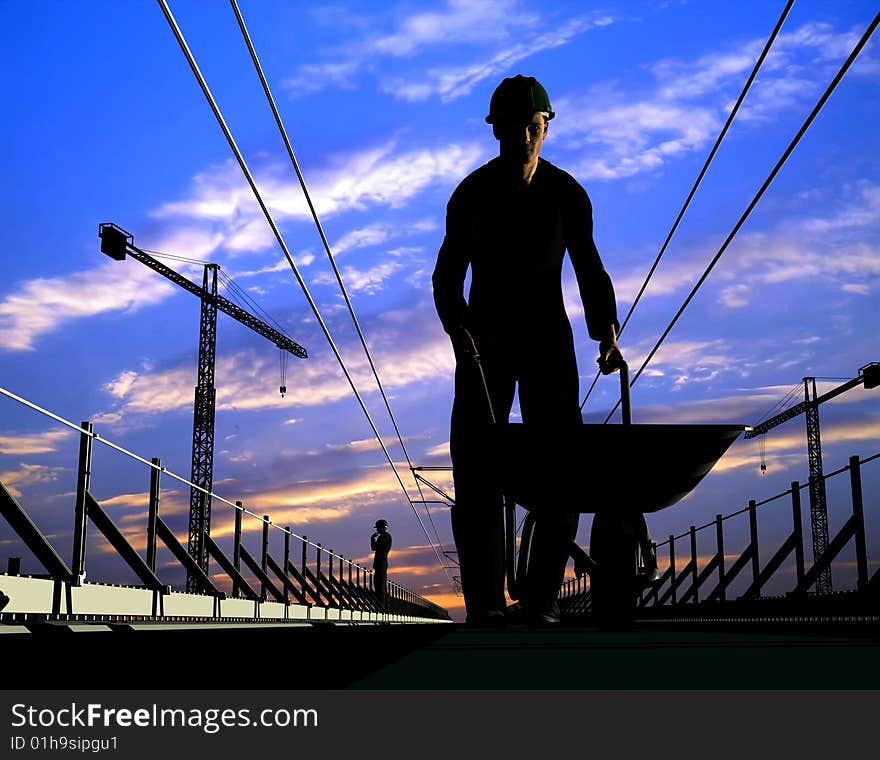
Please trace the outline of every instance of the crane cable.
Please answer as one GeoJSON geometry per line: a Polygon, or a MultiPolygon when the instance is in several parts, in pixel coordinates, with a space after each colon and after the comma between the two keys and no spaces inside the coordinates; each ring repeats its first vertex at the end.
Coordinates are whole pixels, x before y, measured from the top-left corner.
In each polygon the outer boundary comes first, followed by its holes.
{"type": "MultiPolygon", "coordinates": [[[[712,270],[728,247],[778,173],[800,141],[874,32],[880,21],[880,13],[878,13],[870,24],[806,119],[803,124],[737,222],[714,257],[634,376],[630,383],[632,387],[664,341],[712,270]]],[[[622,401],[618,401],[603,422],[607,423],[622,401]]]]}
{"type": "Polygon", "coordinates": [[[350,373],[315,302],[290,253],[288,248],[257,187],[254,179],[190,50],[174,17],[171,12],[166,0],[157,0],[169,25],[215,116],[257,201],[303,292],[310,307],[336,358],[385,456],[389,463],[400,486],[407,498],[424,533],[442,566],[442,561],[435,546],[411,500],[395,465],[356,386],[350,373]]]}
{"type": "MultiPolygon", "coordinates": [[[[334,258],[332,251],[307,187],[305,180],[293,150],[292,145],[273,96],[259,59],[236,0],[230,2],[271,110],[284,143],[293,168],[299,181],[306,201],[345,302],[393,426],[399,443],[411,472],[414,473],[413,465],[381,381],[352,303],[334,258]]],[[[436,536],[438,543],[443,546],[418,480],[413,473],[414,480],[436,536]]]]}
{"type": "MultiPolygon", "coordinates": [[[[623,332],[651,279],[694,196],[717,152],[760,69],[793,5],[795,0],[788,0],[786,5],[752,70],[741,92],[684,203],[625,318],[618,332],[618,337],[623,332]]],[[[598,370],[580,406],[582,411],[596,385],[601,374],[598,370]]]]}

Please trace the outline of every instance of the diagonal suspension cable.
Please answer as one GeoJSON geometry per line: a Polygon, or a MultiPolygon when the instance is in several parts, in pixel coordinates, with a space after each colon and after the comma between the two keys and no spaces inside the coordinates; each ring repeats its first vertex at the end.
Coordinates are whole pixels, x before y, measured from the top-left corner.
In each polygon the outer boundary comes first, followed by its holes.
{"type": "MultiPolygon", "coordinates": [[[[880,23],[880,13],[878,13],[870,24],[808,116],[735,225],[714,257],[634,376],[630,383],[632,387],[660,347],[734,238],[815,119],[880,23]]],[[[608,422],[620,404],[619,400],[603,422],[608,422]]]]}
{"type": "MultiPolygon", "coordinates": [[[[630,319],[649,283],[681,221],[728,131],[736,115],[772,46],[795,0],[788,0],[786,5],[752,70],[738,98],[712,148],[705,162],[646,277],[621,326],[618,336],[622,333],[630,319]]],[[[595,387],[602,372],[598,371],[580,406],[582,410],[595,387]]]]}
{"type": "Polygon", "coordinates": [[[157,0],[170,27],[213,112],[258,203],[302,290],[319,326],[324,334],[389,464],[440,564],[444,567],[439,553],[415,508],[397,469],[373,420],[333,339],[316,303],[310,293],[275,222],[258,189],[252,174],[227,125],[217,104],[184,38],[180,29],[165,0],[157,0]]]}
{"type": "MultiPolygon", "coordinates": [[[[231,5],[277,125],[316,227],[357,333],[377,385],[392,423],[398,440],[412,474],[413,465],[381,381],[352,303],[336,263],[322,225],[310,195],[303,175],[293,150],[292,145],[262,67],[236,0],[230,0],[231,5]]],[[[419,480],[413,474],[414,480],[436,536],[438,543],[442,544],[430,511],[424,498],[419,480]]]]}

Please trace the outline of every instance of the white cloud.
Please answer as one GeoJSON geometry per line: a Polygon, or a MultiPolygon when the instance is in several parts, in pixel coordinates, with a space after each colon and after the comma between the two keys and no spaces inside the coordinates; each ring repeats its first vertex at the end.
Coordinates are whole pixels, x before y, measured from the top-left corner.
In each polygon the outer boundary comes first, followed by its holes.
{"type": "MultiPolygon", "coordinates": [[[[865,235],[873,229],[880,231],[880,186],[865,182],[859,184],[858,191],[834,189],[834,196],[846,199],[819,218],[797,210],[777,217],[773,229],[766,232],[740,233],[704,286],[719,285],[718,303],[726,309],[742,309],[752,304],[757,293],[766,295],[766,287],[799,282],[821,282],[845,292],[865,296],[874,291],[880,278],[880,241],[873,243],[865,235]]],[[[690,291],[716,251],[711,243],[664,259],[653,275],[641,301],[690,291]]],[[[641,287],[655,254],[647,251],[639,267],[612,273],[619,306],[631,304],[641,287]]],[[[583,310],[574,276],[567,269],[563,292],[567,312],[572,320],[583,317],[583,310]]]]}
{"type": "Polygon", "coordinates": [[[33,350],[39,337],[54,330],[69,321],[115,311],[135,311],[163,300],[175,292],[173,286],[138,263],[108,261],[97,268],[52,278],[40,278],[27,281],[0,303],[0,349],[16,351],[33,350]]]}
{"type": "Polygon", "coordinates": [[[472,2],[468,0],[449,0],[444,10],[418,13],[404,19],[392,33],[380,36],[367,42],[365,46],[371,52],[397,57],[408,57],[430,45],[443,45],[467,43],[484,43],[506,39],[512,31],[531,27],[539,23],[539,16],[527,11],[515,0],[496,0],[492,2],[472,2]]]}
{"type": "Polygon", "coordinates": [[[476,3],[465,0],[449,0],[439,10],[421,11],[405,16],[395,23],[390,31],[379,32],[374,29],[380,22],[376,19],[358,19],[354,22],[350,13],[343,20],[337,16],[332,23],[336,29],[341,26],[354,27],[359,39],[346,44],[338,59],[302,65],[294,75],[283,81],[282,86],[292,98],[317,92],[328,87],[354,89],[357,75],[360,70],[372,71],[376,68],[374,62],[378,58],[396,59],[412,57],[434,47],[498,44],[509,38],[512,33],[536,27],[541,19],[517,0],[485,0],[476,3]]]}
{"type": "MultiPolygon", "coordinates": [[[[217,359],[217,411],[237,410],[286,409],[324,405],[352,397],[351,389],[335,360],[327,350],[313,352],[310,359],[295,363],[288,368],[288,391],[284,399],[278,394],[276,381],[266,382],[266,377],[277,377],[277,362],[247,352],[217,359]]],[[[375,331],[371,334],[371,351],[384,388],[389,391],[417,383],[450,378],[454,365],[454,358],[446,336],[440,332],[433,337],[425,336],[414,346],[400,344],[398,333],[375,331]]],[[[117,399],[117,414],[152,415],[192,409],[193,368],[188,366],[149,373],[123,372],[104,388],[117,399]]],[[[339,347],[342,354],[356,358],[346,362],[362,397],[377,391],[372,373],[359,344],[339,347]]]]}
{"type": "Polygon", "coordinates": [[[405,76],[392,77],[381,83],[382,90],[397,99],[417,101],[437,96],[446,101],[466,95],[485,78],[500,75],[519,61],[546,50],[562,46],[586,30],[610,25],[615,20],[606,14],[594,14],[565,21],[553,20],[554,28],[546,30],[550,23],[518,0],[498,0],[473,3],[466,0],[449,0],[442,9],[414,13],[401,19],[390,32],[366,33],[364,29],[372,24],[367,19],[358,24],[359,41],[347,44],[337,59],[301,66],[295,75],[284,81],[283,86],[294,97],[312,93],[331,86],[351,89],[357,73],[362,70],[374,72],[379,68],[374,62],[380,58],[392,59],[412,58],[438,47],[478,47],[487,51],[473,63],[456,67],[433,67],[422,73],[411,74],[416,67],[411,64],[405,76]]]}
{"type": "Polygon", "coordinates": [[[64,471],[64,468],[22,463],[18,470],[0,472],[0,479],[14,498],[21,499],[23,495],[20,489],[39,484],[55,483],[64,471]]]}
{"type": "Polygon", "coordinates": [[[53,430],[38,434],[0,434],[0,455],[30,455],[51,453],[57,451],[60,444],[69,440],[75,433],[71,430],[66,429],[62,430],[53,430]]]}
{"type": "Polygon", "coordinates": [[[394,97],[409,101],[421,101],[436,96],[446,102],[468,95],[481,81],[491,77],[497,77],[509,70],[518,62],[541,52],[566,45],[576,36],[592,28],[606,26],[612,22],[607,16],[594,20],[583,17],[570,20],[559,29],[539,34],[535,37],[494,53],[489,58],[461,66],[429,69],[421,79],[415,80],[398,77],[390,79],[382,85],[382,90],[394,97]]]}
{"type": "MultiPolygon", "coordinates": [[[[345,267],[341,270],[340,275],[347,291],[354,293],[363,292],[369,295],[373,295],[381,290],[384,282],[402,268],[402,264],[396,261],[391,261],[363,270],[352,267],[345,267]]],[[[335,274],[323,273],[314,279],[315,284],[332,284],[336,282],[335,274]]]]}
{"type": "MultiPolygon", "coordinates": [[[[72,320],[118,311],[134,311],[160,302],[177,291],[172,285],[139,263],[109,261],[94,269],[52,278],[28,280],[0,303],[0,348],[13,351],[33,350],[37,339],[72,320]]],[[[478,163],[482,150],[477,146],[451,144],[432,149],[422,147],[394,154],[394,145],[336,157],[331,165],[316,174],[312,193],[321,216],[380,205],[396,209],[434,183],[455,183],[478,163]]],[[[197,175],[191,197],[161,205],[153,214],[166,222],[157,240],[150,243],[157,250],[197,257],[206,256],[223,246],[232,251],[258,251],[274,246],[274,239],[258,231],[267,225],[237,165],[230,161],[197,175]],[[204,222],[211,225],[210,232],[202,228],[204,222]]],[[[300,193],[274,168],[262,188],[277,219],[311,217],[300,193]]],[[[353,274],[358,289],[376,289],[391,272],[387,269],[353,274]]],[[[282,263],[243,274],[249,276],[283,269],[282,263]]],[[[314,254],[306,251],[299,255],[297,262],[306,265],[314,260],[314,254]]],[[[178,265],[177,270],[185,273],[195,265],[178,265]]]]}
{"type": "Polygon", "coordinates": [[[282,81],[282,87],[291,97],[301,97],[324,89],[329,86],[334,86],[347,90],[354,89],[355,85],[353,77],[362,66],[362,61],[355,59],[302,65],[296,74],[282,81]]]}
{"type": "Polygon", "coordinates": [[[582,98],[561,99],[556,107],[560,116],[553,123],[552,131],[565,146],[590,148],[588,156],[572,166],[572,173],[586,179],[616,179],[658,169],[670,159],[704,146],[716,135],[721,123],[718,114],[706,106],[666,102],[659,100],[637,100],[629,94],[596,87],[582,98]]]}
{"type": "Polygon", "coordinates": [[[347,251],[354,249],[379,245],[389,239],[392,233],[392,225],[381,223],[375,223],[351,231],[342,236],[336,243],[332,250],[337,254],[341,254],[347,251]]]}
{"type": "MultiPolygon", "coordinates": [[[[663,59],[648,69],[657,82],[653,88],[637,87],[623,92],[617,82],[599,84],[582,93],[558,99],[552,132],[562,138],[565,146],[590,153],[571,169],[581,178],[614,180],[660,169],[672,158],[706,147],[717,135],[763,46],[764,40],[755,40],[692,60],[663,59]]],[[[781,34],[737,116],[738,123],[758,125],[802,103],[809,103],[826,84],[829,71],[849,52],[858,36],[852,32],[837,32],[828,24],[808,24],[793,32],[781,34]]]]}
{"type": "Polygon", "coordinates": [[[340,254],[357,249],[377,246],[390,240],[415,234],[434,231],[438,228],[437,221],[427,218],[410,223],[402,224],[374,223],[349,231],[340,238],[332,249],[335,254],[340,254]]]}
{"type": "MultiPolygon", "coordinates": [[[[397,146],[393,143],[378,148],[370,148],[349,154],[333,156],[324,168],[315,172],[310,182],[310,193],[317,212],[322,219],[351,210],[363,210],[376,205],[398,208],[433,184],[456,182],[477,164],[482,154],[481,146],[453,144],[395,152],[397,146]]],[[[157,218],[210,221],[220,225],[219,233],[225,246],[231,239],[242,244],[243,230],[256,231],[263,218],[251,191],[234,161],[228,161],[195,176],[191,197],[163,204],[154,214],[157,218]]],[[[299,187],[290,184],[286,166],[276,165],[265,168],[257,182],[262,196],[277,222],[286,219],[312,219],[299,187]]],[[[271,247],[273,241],[265,236],[253,235],[247,238],[247,249],[257,251],[271,247]]]]}

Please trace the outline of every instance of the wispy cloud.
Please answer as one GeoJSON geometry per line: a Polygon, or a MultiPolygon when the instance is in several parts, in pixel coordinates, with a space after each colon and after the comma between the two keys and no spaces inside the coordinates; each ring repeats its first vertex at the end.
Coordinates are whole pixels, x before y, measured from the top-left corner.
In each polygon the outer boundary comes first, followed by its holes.
{"type": "MultiPolygon", "coordinates": [[[[291,97],[298,97],[331,87],[354,89],[358,73],[374,71],[376,59],[409,59],[433,49],[454,46],[480,47],[503,44],[515,33],[521,34],[540,25],[540,17],[518,0],[491,0],[475,3],[464,0],[449,0],[435,10],[424,10],[394,19],[390,25],[378,17],[361,17],[355,25],[349,16],[344,23],[358,35],[340,50],[329,52],[333,59],[303,65],[281,84],[291,97]]],[[[339,27],[338,16],[333,25],[339,27]]]]}
{"type": "Polygon", "coordinates": [[[0,349],[15,351],[34,350],[39,337],[70,321],[116,311],[135,311],[163,300],[174,292],[173,287],[139,264],[130,265],[109,261],[94,269],[52,278],[39,278],[25,282],[0,303],[0,349]]]}
{"type": "MultiPolygon", "coordinates": [[[[332,357],[323,350],[288,371],[296,374],[296,382],[289,384],[285,398],[280,398],[274,383],[277,365],[272,361],[248,352],[217,358],[217,411],[236,410],[287,409],[328,404],[352,397],[350,387],[332,357]],[[260,380],[269,376],[273,377],[271,384],[260,380]]],[[[389,390],[401,388],[413,383],[430,381],[451,376],[454,359],[445,334],[426,338],[415,345],[395,344],[393,334],[373,331],[371,349],[384,387],[389,390]]],[[[114,411],[122,415],[154,415],[190,409],[192,404],[192,367],[178,367],[160,371],[139,373],[132,370],[122,372],[103,389],[119,404],[114,411]]],[[[376,390],[371,371],[357,343],[341,351],[358,357],[347,363],[362,394],[370,394],[376,390]]]]}
{"type": "MultiPolygon", "coordinates": [[[[553,124],[553,131],[565,146],[588,154],[571,169],[582,178],[614,180],[660,169],[674,157],[705,148],[716,137],[765,41],[754,40],[692,60],[663,59],[648,69],[654,79],[653,86],[633,85],[627,92],[617,83],[600,83],[581,94],[573,93],[557,101],[558,118],[553,124]]],[[[737,123],[758,126],[797,105],[807,102],[826,85],[830,71],[851,49],[858,34],[837,31],[827,24],[809,24],[780,36],[737,116],[737,123]]]]}
{"type": "MultiPolygon", "coordinates": [[[[363,292],[369,295],[375,294],[381,290],[384,282],[400,270],[403,265],[396,261],[390,261],[365,269],[359,269],[351,266],[343,267],[340,273],[347,290],[354,293],[363,292]]],[[[314,282],[318,284],[332,284],[336,282],[335,276],[329,273],[323,273],[315,278],[314,282]]]]}
{"type": "Polygon", "coordinates": [[[422,101],[432,97],[439,97],[441,101],[447,102],[467,95],[481,82],[489,78],[495,78],[510,70],[517,63],[541,52],[564,46],[574,38],[590,29],[608,26],[614,21],[609,17],[605,16],[597,19],[585,17],[572,19],[556,30],[542,33],[531,39],[514,44],[493,53],[488,57],[462,66],[442,67],[432,67],[418,79],[407,77],[393,77],[382,84],[383,91],[396,98],[408,101],[422,101]]]}
{"type": "MultiPolygon", "coordinates": [[[[479,146],[454,144],[397,151],[395,143],[332,157],[324,167],[314,172],[310,183],[310,194],[322,220],[343,212],[379,206],[398,209],[434,183],[450,184],[458,180],[477,164],[484,150],[479,146]]],[[[273,240],[257,230],[267,226],[239,169],[231,160],[196,175],[189,198],[164,204],[154,212],[158,219],[213,222],[226,247],[234,239],[234,250],[260,251],[273,246],[273,240]]],[[[312,218],[299,187],[290,182],[286,165],[265,166],[257,181],[262,195],[276,220],[312,218]]]]}
{"type": "MultiPolygon", "coordinates": [[[[93,269],[52,278],[40,278],[26,281],[0,303],[0,349],[16,351],[33,350],[37,339],[72,321],[118,311],[133,312],[162,301],[177,291],[172,285],[138,263],[107,262],[93,269]]],[[[452,184],[466,174],[480,160],[481,148],[470,145],[445,145],[439,148],[419,148],[395,153],[393,145],[336,157],[315,176],[312,193],[321,216],[379,206],[398,208],[434,183],[452,184]]],[[[189,198],[164,204],[153,214],[164,223],[151,247],[169,253],[185,252],[193,257],[208,256],[223,247],[232,253],[257,252],[276,245],[273,237],[262,232],[269,229],[238,169],[231,161],[197,175],[189,198]]],[[[269,171],[263,189],[278,220],[311,218],[300,192],[275,168],[269,171]]],[[[368,272],[352,272],[353,288],[374,292],[398,265],[387,265],[368,272]]],[[[283,270],[286,263],[279,262],[268,267],[245,272],[242,277],[283,270]]],[[[315,259],[311,252],[294,253],[294,259],[304,266],[315,259]]],[[[429,229],[427,219],[409,228],[417,232],[429,229]]],[[[193,265],[180,265],[176,268],[185,274],[193,265]]]]}
{"type": "Polygon", "coordinates": [[[14,497],[18,499],[23,497],[21,489],[36,485],[56,482],[64,471],[64,467],[57,467],[22,463],[17,470],[12,470],[0,472],[0,479],[14,497]]]}
{"type": "Polygon", "coordinates": [[[63,430],[53,430],[38,434],[0,434],[0,455],[32,455],[56,452],[61,444],[70,440],[75,432],[65,429],[63,430]]]}
{"type": "MultiPolygon", "coordinates": [[[[805,283],[818,283],[830,289],[862,296],[876,292],[880,278],[880,186],[864,181],[850,187],[827,188],[826,192],[835,199],[827,203],[821,216],[817,216],[806,207],[797,207],[776,215],[769,230],[739,234],[705,286],[717,288],[717,303],[725,309],[736,310],[751,306],[758,293],[765,297],[768,287],[805,283]]],[[[717,240],[704,244],[690,244],[687,249],[666,257],[654,273],[641,301],[687,293],[694,285],[716,251],[717,240]]],[[[644,259],[637,267],[612,271],[619,306],[630,305],[641,287],[655,252],[645,251],[644,259]]],[[[564,298],[567,312],[572,319],[584,317],[576,280],[568,272],[564,282],[564,298]]],[[[606,261],[610,271],[614,262],[606,261]]]]}
{"type": "Polygon", "coordinates": [[[295,74],[284,81],[282,85],[293,98],[331,87],[353,89],[359,73],[373,74],[380,66],[376,61],[384,61],[383,70],[401,59],[407,59],[407,66],[403,73],[384,77],[379,86],[388,96],[407,101],[422,101],[435,96],[446,102],[467,95],[483,80],[500,75],[520,61],[545,51],[563,46],[584,32],[615,23],[611,15],[598,13],[563,20],[546,18],[520,0],[497,0],[475,3],[464,0],[450,0],[437,10],[417,12],[397,20],[389,31],[365,31],[365,27],[374,29],[383,23],[380,19],[363,19],[357,29],[358,39],[329,55],[335,56],[330,60],[302,65],[295,74]],[[444,48],[472,57],[471,63],[452,66],[418,65],[417,60],[444,48]]]}
{"type": "Polygon", "coordinates": [[[412,223],[396,224],[377,222],[349,231],[340,238],[332,248],[333,254],[340,254],[357,249],[378,246],[390,240],[421,233],[435,231],[438,227],[437,221],[427,218],[412,223]]]}

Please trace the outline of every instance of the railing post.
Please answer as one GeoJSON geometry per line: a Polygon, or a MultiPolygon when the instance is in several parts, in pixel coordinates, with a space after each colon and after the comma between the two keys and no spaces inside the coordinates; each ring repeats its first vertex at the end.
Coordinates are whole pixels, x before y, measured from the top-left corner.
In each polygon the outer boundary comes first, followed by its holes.
{"type": "Polygon", "coordinates": [[[671,598],[671,604],[676,604],[677,602],[676,583],[675,552],[674,545],[675,539],[674,535],[670,534],[669,539],[669,549],[671,573],[671,587],[672,591],[671,598]]]}
{"type": "MultiPolygon", "coordinates": [[[[234,535],[233,554],[233,563],[235,570],[240,572],[241,562],[242,519],[243,511],[243,503],[238,500],[235,503],[234,535]]],[[[238,597],[240,590],[237,582],[233,580],[232,593],[232,597],[238,597]]]]}
{"type": "MultiPolygon", "coordinates": [[[[289,572],[288,567],[290,559],[290,548],[291,530],[288,525],[284,533],[284,551],[282,568],[285,576],[288,576],[289,572]]],[[[290,599],[288,586],[284,582],[284,598],[285,604],[290,604],[290,599]]]]}
{"type": "MultiPolygon", "coordinates": [[[[268,554],[269,536],[270,518],[267,514],[263,516],[262,533],[261,560],[261,569],[265,575],[268,570],[268,554]]],[[[269,590],[265,583],[261,583],[261,594],[264,599],[268,599],[269,594],[269,590]]]]}
{"type": "Polygon", "coordinates": [[[725,564],[724,561],[724,544],[722,516],[718,513],[715,518],[716,532],[716,537],[718,564],[718,578],[720,593],[720,602],[726,602],[726,591],[724,587],[725,564]]]}
{"type": "MultiPolygon", "coordinates": [[[[758,545],[758,531],[756,509],[756,501],[752,499],[749,502],[748,507],[750,530],[750,539],[752,551],[751,562],[753,582],[757,583],[760,573],[760,569],[758,545]]],[[[756,596],[760,596],[760,588],[756,586],[756,596]]]]}
{"type": "Polygon", "coordinates": [[[867,587],[868,579],[867,553],[865,532],[863,498],[860,471],[860,461],[858,456],[851,456],[849,460],[852,497],[853,513],[855,520],[855,537],[854,535],[857,569],[857,590],[863,590],[867,587]]]}
{"type": "Polygon", "coordinates": [[[73,552],[71,568],[74,585],[79,585],[83,582],[85,575],[85,562],[87,535],[87,520],[86,498],[90,485],[93,424],[84,420],[81,424],[83,431],[80,435],[80,440],[75,511],[75,519],[73,539],[73,552]]]}
{"type": "Polygon", "coordinates": [[[157,539],[156,535],[160,496],[161,462],[159,458],[151,458],[152,466],[150,476],[150,489],[147,534],[146,563],[150,570],[155,574],[156,569],[157,539]]]}
{"type": "Polygon", "coordinates": [[[699,575],[697,565],[697,549],[696,530],[695,526],[691,525],[689,530],[690,534],[691,556],[692,577],[693,601],[696,605],[699,601],[698,576],[699,575]]]}
{"type": "Polygon", "coordinates": [[[791,481],[793,531],[795,543],[794,550],[796,567],[797,585],[800,586],[803,581],[805,573],[802,520],[800,494],[800,485],[798,481],[791,481]]]}
{"type": "MultiPolygon", "coordinates": [[[[332,549],[328,549],[328,586],[331,593],[335,592],[333,581],[334,554],[332,549]]],[[[340,595],[338,602],[340,608],[344,608],[344,600],[340,595]]]]}
{"type": "MultiPolygon", "coordinates": [[[[321,595],[320,587],[322,550],[322,545],[319,541],[316,546],[316,569],[315,576],[318,595],[321,595]]],[[[329,606],[330,598],[328,597],[326,606],[329,606]]]]}
{"type": "MultiPolygon", "coordinates": [[[[308,541],[307,536],[303,536],[301,540],[301,565],[302,587],[303,594],[305,594],[307,582],[306,578],[307,560],[307,551],[308,541]]],[[[314,603],[319,604],[320,600],[316,598],[314,603]]]]}

